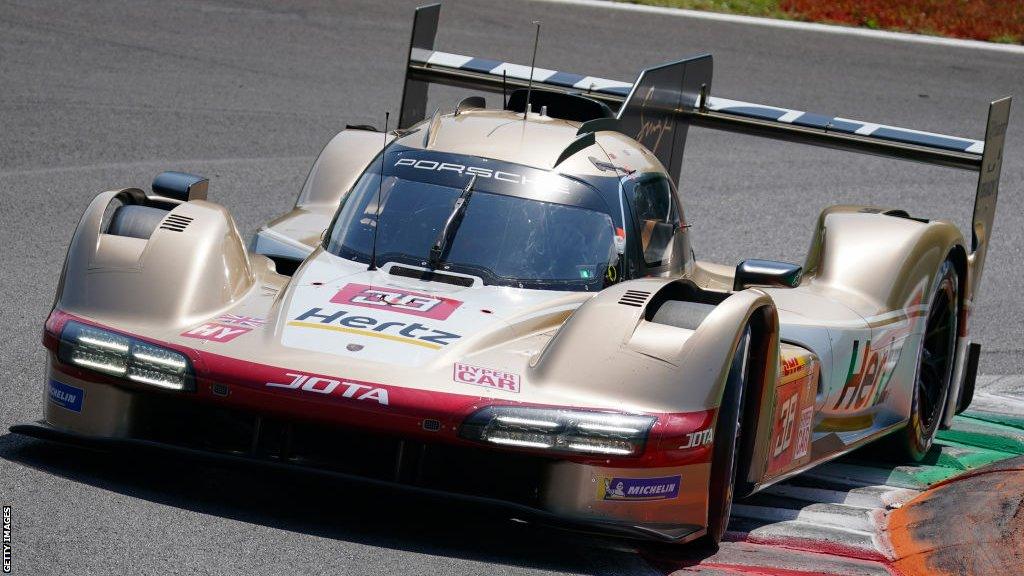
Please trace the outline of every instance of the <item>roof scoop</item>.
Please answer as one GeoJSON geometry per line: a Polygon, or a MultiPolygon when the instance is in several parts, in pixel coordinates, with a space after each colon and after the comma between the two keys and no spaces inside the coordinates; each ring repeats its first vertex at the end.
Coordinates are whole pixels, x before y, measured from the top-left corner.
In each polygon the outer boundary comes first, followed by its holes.
{"type": "MultiPolygon", "coordinates": [[[[614,118],[614,113],[608,105],[579,93],[566,93],[534,88],[530,96],[530,103],[534,109],[547,108],[547,115],[555,118],[578,122],[584,122],[600,118],[614,118]]],[[[511,92],[506,109],[515,112],[523,112],[526,107],[527,89],[516,89],[511,92]]]]}

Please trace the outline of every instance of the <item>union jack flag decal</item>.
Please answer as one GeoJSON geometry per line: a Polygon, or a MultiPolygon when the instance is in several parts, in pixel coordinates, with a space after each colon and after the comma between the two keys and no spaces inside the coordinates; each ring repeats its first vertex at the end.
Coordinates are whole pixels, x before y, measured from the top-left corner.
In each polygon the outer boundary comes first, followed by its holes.
{"type": "Polygon", "coordinates": [[[219,322],[253,329],[263,326],[267,321],[266,319],[232,314],[226,314],[217,318],[216,321],[219,322]]]}

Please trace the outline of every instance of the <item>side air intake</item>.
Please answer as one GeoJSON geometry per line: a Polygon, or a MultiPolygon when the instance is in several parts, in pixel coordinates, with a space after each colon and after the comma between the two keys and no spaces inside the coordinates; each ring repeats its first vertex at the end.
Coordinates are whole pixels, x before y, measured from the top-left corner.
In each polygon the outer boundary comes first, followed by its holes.
{"type": "Polygon", "coordinates": [[[158,228],[177,232],[182,232],[193,220],[193,218],[174,214],[169,214],[164,220],[158,228]]]}
{"type": "Polygon", "coordinates": [[[619,304],[636,307],[642,307],[644,304],[651,295],[651,293],[649,292],[633,290],[627,290],[623,296],[619,299],[619,304]]]}

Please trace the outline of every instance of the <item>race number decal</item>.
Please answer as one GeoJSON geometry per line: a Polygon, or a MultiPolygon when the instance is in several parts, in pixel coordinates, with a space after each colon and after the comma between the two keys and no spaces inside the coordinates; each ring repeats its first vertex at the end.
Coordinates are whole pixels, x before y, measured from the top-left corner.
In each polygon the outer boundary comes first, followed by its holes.
{"type": "Polygon", "coordinates": [[[809,460],[810,439],[813,426],[814,404],[818,375],[817,361],[809,352],[793,346],[783,345],[778,385],[775,391],[774,409],[772,415],[772,431],[768,454],[767,476],[772,477],[804,464],[809,460]]]}
{"type": "Polygon", "coordinates": [[[813,421],[813,407],[807,407],[802,410],[797,431],[797,442],[795,446],[793,457],[797,459],[801,458],[808,454],[811,429],[813,421]]]}
{"type": "Polygon", "coordinates": [[[799,398],[799,387],[787,391],[788,397],[781,403],[781,410],[776,420],[773,437],[774,438],[772,454],[772,458],[778,458],[781,454],[789,449],[792,442],[794,429],[795,415],[799,398]]]}
{"type": "Polygon", "coordinates": [[[358,306],[383,311],[395,312],[439,320],[445,320],[461,305],[461,301],[429,294],[409,291],[389,286],[384,287],[359,284],[347,284],[329,300],[333,303],[358,306]]]}

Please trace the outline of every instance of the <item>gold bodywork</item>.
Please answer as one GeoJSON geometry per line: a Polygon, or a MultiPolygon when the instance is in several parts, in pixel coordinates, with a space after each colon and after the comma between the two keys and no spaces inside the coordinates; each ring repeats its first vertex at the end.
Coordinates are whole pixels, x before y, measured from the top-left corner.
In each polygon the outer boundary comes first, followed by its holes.
{"type": "MultiPolygon", "coordinates": [[[[347,129],[329,142],[312,168],[294,209],[262,228],[255,245],[259,255],[248,251],[228,211],[212,201],[177,202],[169,213],[191,219],[184,231],[157,229],[148,240],[107,235],[102,227],[113,202],[154,203],[135,188],[104,192],[91,201],[73,237],[54,308],[86,320],[144,338],[243,361],[412,390],[477,396],[481,405],[494,400],[669,415],[717,408],[729,368],[746,326],[752,326],[759,364],[750,382],[757,419],[749,424],[747,481],[759,489],[903,426],[908,418],[923,324],[918,313],[942,261],[953,257],[963,286],[972,286],[977,271],[959,231],[947,221],[923,222],[864,207],[842,206],[825,209],[817,223],[801,283],[795,288],[751,288],[732,293],[733,268],[689,260],[677,276],[644,278],[618,283],[599,293],[528,294],[518,304],[499,309],[456,342],[408,364],[360,358],[358,351],[341,356],[284,344],[296,338],[334,338],[339,345],[359,329],[295,332],[304,328],[296,313],[304,300],[329,297],[351,282],[445,296],[472,304],[484,286],[456,287],[391,275],[385,271],[352,271],[321,247],[321,237],[346,193],[387,143],[502,160],[546,170],[577,135],[579,122],[493,110],[467,110],[435,117],[397,135],[347,129]],[[698,325],[683,328],[651,322],[645,307],[684,281],[724,298],[698,325]],[[223,343],[184,335],[226,313],[267,320],[263,326],[223,343]],[[519,393],[453,382],[452,366],[458,362],[519,375],[519,393]],[[876,374],[869,390],[862,373],[856,389],[849,388],[858,349],[866,360],[885,354],[886,395],[876,374]],[[305,260],[292,277],[281,275],[267,256],[305,260]],[[619,302],[628,290],[645,294],[643,306],[625,306],[619,302]]],[[[566,518],[656,527],[671,534],[670,526],[691,527],[677,534],[687,540],[703,534],[710,464],[700,463],[669,469],[611,468],[565,461],[552,464],[540,492],[544,509],[566,518]],[[600,477],[680,475],[685,487],[679,498],[646,502],[609,502],[593,496],[600,477]]],[[[57,429],[96,437],[129,437],[136,426],[135,398],[148,392],[68,374],[50,354],[50,376],[85,390],[82,410],[76,414],[48,401],[45,421],[57,429]]],[[[632,171],[664,173],[660,163],[647,149],[619,132],[598,131],[594,143],[556,167],[557,173],[598,174],[590,156],[627,163],[632,171]]],[[[199,381],[203,401],[231,406],[234,397],[209,394],[216,382],[199,381]]],[[[962,309],[970,310],[974,292],[965,292],[962,309]]]]}

